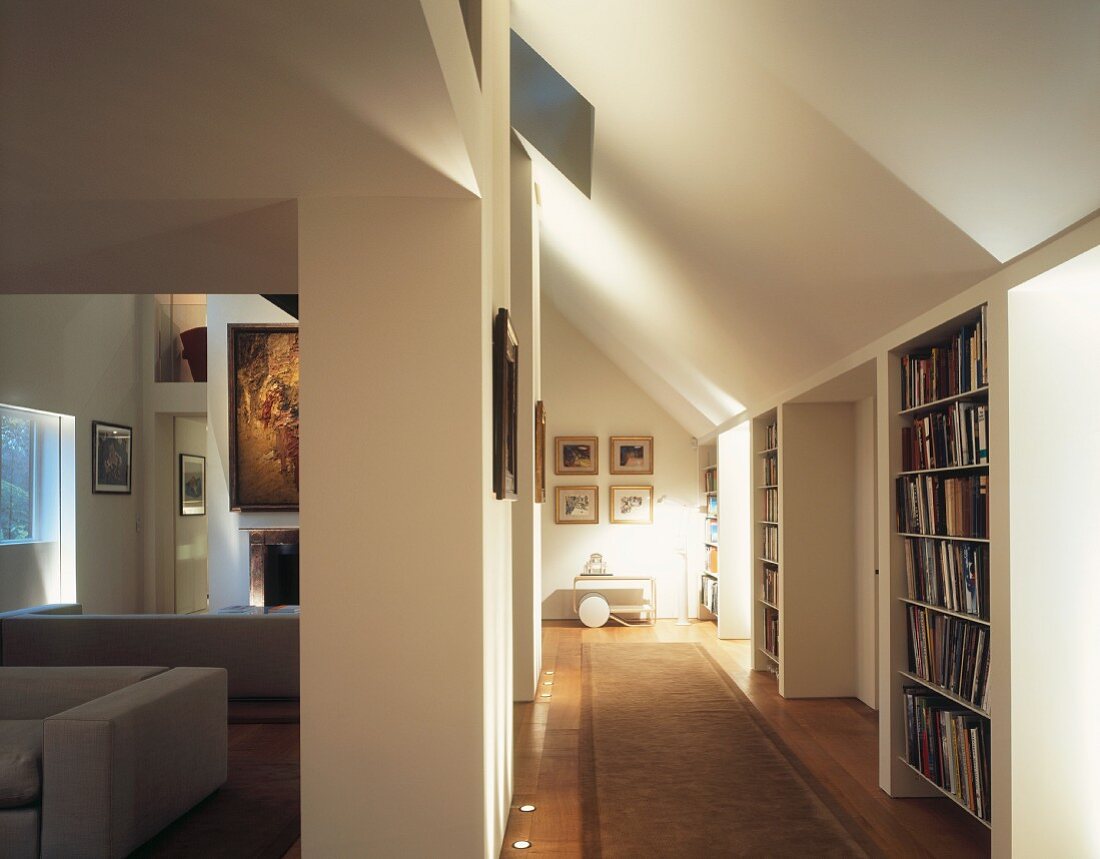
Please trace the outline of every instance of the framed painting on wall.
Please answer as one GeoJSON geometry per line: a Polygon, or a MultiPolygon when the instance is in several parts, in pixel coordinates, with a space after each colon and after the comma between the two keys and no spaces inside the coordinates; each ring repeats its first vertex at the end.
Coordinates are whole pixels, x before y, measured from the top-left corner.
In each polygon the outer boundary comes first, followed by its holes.
{"type": "Polygon", "coordinates": [[[299,329],[295,324],[230,324],[228,328],[229,436],[229,472],[230,508],[235,511],[283,510],[296,512],[299,508],[299,329]]]}
{"type": "Polygon", "coordinates": [[[499,308],[493,326],[493,417],[494,437],[493,460],[494,492],[498,500],[514,500],[518,499],[517,468],[518,367],[518,341],[507,309],[499,308]]]}
{"type": "Polygon", "coordinates": [[[181,453],[179,457],[180,492],[180,516],[205,515],[206,511],[205,470],[205,457],[201,456],[181,453]]]}
{"type": "Polygon", "coordinates": [[[614,474],[653,474],[653,451],[654,445],[652,436],[611,436],[610,441],[610,455],[611,459],[610,472],[614,474]]]}
{"type": "Polygon", "coordinates": [[[598,436],[557,436],[555,440],[555,474],[559,475],[580,474],[598,474],[598,436]]]}
{"type": "Polygon", "coordinates": [[[652,524],[653,518],[653,485],[643,486],[611,486],[609,490],[611,511],[611,523],[616,524],[652,524]]]}
{"type": "Polygon", "coordinates": [[[535,437],[534,442],[534,503],[544,503],[546,499],[546,477],[545,458],[546,436],[546,413],[543,401],[539,400],[535,403],[534,433],[535,437]]]}
{"type": "Polygon", "coordinates": [[[130,494],[132,490],[132,446],[133,436],[132,427],[97,421],[92,421],[93,437],[92,463],[93,467],[93,492],[108,494],[130,494]]]}
{"type": "Polygon", "coordinates": [[[599,486],[555,486],[555,524],[597,524],[599,520],[599,486]]]}

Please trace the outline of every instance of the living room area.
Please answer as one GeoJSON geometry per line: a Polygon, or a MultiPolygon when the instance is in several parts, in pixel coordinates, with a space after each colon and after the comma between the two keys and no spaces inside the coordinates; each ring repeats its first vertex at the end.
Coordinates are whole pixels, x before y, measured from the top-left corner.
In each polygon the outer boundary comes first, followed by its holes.
{"type": "Polygon", "coordinates": [[[299,837],[298,344],[296,295],[117,294],[0,296],[0,692],[1,779],[0,838],[5,856],[72,855],[177,855],[188,850],[222,850],[224,855],[282,856],[299,837]]]}

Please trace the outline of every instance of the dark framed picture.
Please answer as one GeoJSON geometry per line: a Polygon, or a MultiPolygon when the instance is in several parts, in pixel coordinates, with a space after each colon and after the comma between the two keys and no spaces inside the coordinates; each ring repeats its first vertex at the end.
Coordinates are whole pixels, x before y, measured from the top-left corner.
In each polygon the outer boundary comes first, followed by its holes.
{"type": "Polygon", "coordinates": [[[92,461],[93,467],[93,492],[109,494],[130,494],[132,490],[132,452],[133,432],[131,427],[122,425],[96,421],[92,422],[93,437],[92,461]]]}
{"type": "Polygon", "coordinates": [[[599,524],[599,486],[555,486],[555,524],[599,524]]]}
{"type": "Polygon", "coordinates": [[[653,474],[653,436],[611,436],[610,441],[610,473],[615,474],[653,474]]]}
{"type": "Polygon", "coordinates": [[[180,491],[180,505],[179,510],[181,516],[206,515],[205,464],[205,457],[201,456],[181,453],[179,457],[180,491]]]}
{"type": "Polygon", "coordinates": [[[534,464],[535,474],[534,503],[544,503],[546,499],[546,469],[545,465],[546,429],[546,413],[543,401],[539,400],[535,405],[534,430],[534,464]]]}
{"type": "Polygon", "coordinates": [[[644,485],[642,486],[611,486],[609,490],[612,524],[653,524],[653,485],[644,485]]]}
{"type": "Polygon", "coordinates": [[[598,474],[598,436],[557,436],[555,440],[555,474],[561,475],[578,474],[598,474]]]}
{"type": "Polygon", "coordinates": [[[501,500],[516,500],[518,496],[517,475],[517,451],[516,446],[518,407],[518,341],[507,309],[499,308],[493,322],[493,389],[494,443],[493,471],[495,497],[501,500]]]}
{"type": "Polygon", "coordinates": [[[296,324],[232,325],[228,326],[229,436],[228,444],[230,505],[233,511],[294,510],[299,510],[299,330],[296,324]]]}

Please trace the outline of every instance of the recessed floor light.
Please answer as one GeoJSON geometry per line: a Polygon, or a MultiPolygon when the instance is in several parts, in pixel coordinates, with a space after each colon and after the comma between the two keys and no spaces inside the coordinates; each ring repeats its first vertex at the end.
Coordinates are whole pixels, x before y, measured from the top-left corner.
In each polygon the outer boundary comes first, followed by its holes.
{"type": "Polygon", "coordinates": [[[547,686],[551,686],[553,685],[553,681],[544,681],[542,685],[547,686]]]}
{"type": "Polygon", "coordinates": [[[548,671],[543,672],[547,675],[554,675],[555,672],[552,670],[548,671]]]}
{"type": "Polygon", "coordinates": [[[536,806],[530,804],[526,804],[519,807],[518,811],[525,812],[532,812],[536,810],[536,806]]]}
{"type": "Polygon", "coordinates": [[[520,849],[527,849],[532,846],[531,842],[525,840],[521,840],[512,843],[513,848],[520,849]]]}
{"type": "Polygon", "coordinates": [[[551,693],[542,693],[540,697],[545,698],[549,698],[551,697],[551,693]]]}

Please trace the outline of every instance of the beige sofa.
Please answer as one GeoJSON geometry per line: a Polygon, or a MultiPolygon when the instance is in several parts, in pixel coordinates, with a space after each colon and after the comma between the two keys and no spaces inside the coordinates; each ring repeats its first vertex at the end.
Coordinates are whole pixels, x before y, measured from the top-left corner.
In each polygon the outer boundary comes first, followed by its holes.
{"type": "Polygon", "coordinates": [[[219,668],[114,667],[4,667],[0,669],[0,854],[9,859],[28,857],[120,857],[128,854],[224,783],[227,776],[226,671],[219,668]]]}

